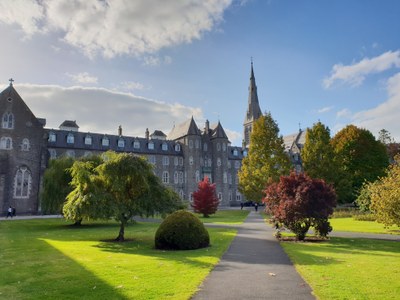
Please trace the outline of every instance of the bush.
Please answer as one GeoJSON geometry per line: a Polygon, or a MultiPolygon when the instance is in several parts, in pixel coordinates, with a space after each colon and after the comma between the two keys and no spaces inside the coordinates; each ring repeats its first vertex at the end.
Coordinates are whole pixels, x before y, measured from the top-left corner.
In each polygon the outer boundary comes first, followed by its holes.
{"type": "Polygon", "coordinates": [[[353,216],[353,219],[359,221],[376,221],[376,216],[374,214],[370,213],[365,213],[367,214],[361,214],[353,216]]]}
{"type": "Polygon", "coordinates": [[[173,213],[166,218],[159,227],[155,236],[155,246],[157,249],[174,250],[191,250],[209,246],[210,240],[208,232],[201,221],[191,213],[183,210],[180,210],[173,213]]]}

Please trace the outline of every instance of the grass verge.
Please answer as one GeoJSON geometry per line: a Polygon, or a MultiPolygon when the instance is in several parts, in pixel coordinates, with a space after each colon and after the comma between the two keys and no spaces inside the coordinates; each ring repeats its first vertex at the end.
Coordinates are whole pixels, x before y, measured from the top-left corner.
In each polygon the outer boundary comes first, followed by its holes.
{"type": "Polygon", "coordinates": [[[333,299],[397,299],[400,292],[400,243],[389,241],[383,241],[364,239],[332,238],[328,241],[319,243],[304,243],[282,242],[281,244],[295,265],[300,274],[311,286],[316,296],[320,299],[328,300],[333,299]]]}
{"type": "Polygon", "coordinates": [[[149,223],[140,223],[127,227],[126,236],[131,242],[120,243],[104,242],[104,240],[115,238],[118,232],[118,226],[115,222],[87,223],[81,227],[73,227],[61,219],[35,219],[37,220],[4,221],[0,223],[0,298],[15,299],[188,299],[194,292],[226,250],[235,235],[235,230],[216,228],[209,228],[212,247],[189,251],[162,251],[154,249],[154,235],[159,224],[149,223]]]}
{"type": "Polygon", "coordinates": [[[239,207],[238,210],[221,210],[216,212],[216,214],[211,215],[207,218],[203,218],[202,214],[196,214],[198,213],[194,214],[199,217],[202,222],[205,223],[222,224],[231,225],[242,224],[247,217],[249,213],[249,211],[245,209],[241,211],[239,207]]]}
{"type": "Polygon", "coordinates": [[[385,229],[383,224],[377,222],[371,221],[359,221],[352,218],[333,218],[329,220],[332,227],[334,231],[338,231],[359,232],[366,233],[389,234],[400,234],[400,228],[397,226],[392,226],[389,228],[385,229]]]}

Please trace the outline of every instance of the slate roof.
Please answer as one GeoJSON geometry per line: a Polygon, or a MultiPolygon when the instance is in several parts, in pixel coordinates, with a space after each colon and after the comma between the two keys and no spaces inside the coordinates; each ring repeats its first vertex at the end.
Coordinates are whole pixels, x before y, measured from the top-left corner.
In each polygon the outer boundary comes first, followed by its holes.
{"type": "Polygon", "coordinates": [[[161,130],[156,130],[150,135],[153,136],[160,136],[165,137],[168,135],[164,134],[161,130]]]}
{"type": "Polygon", "coordinates": [[[245,157],[244,152],[248,152],[248,150],[243,148],[239,146],[228,146],[228,159],[231,160],[241,160],[245,157]],[[237,156],[234,155],[234,151],[236,150],[237,152],[237,156]]]}
{"type": "Polygon", "coordinates": [[[200,135],[200,131],[197,126],[193,118],[192,116],[192,118],[176,126],[174,126],[170,133],[168,135],[168,139],[171,140],[175,140],[188,135],[200,135]]]}
{"type": "Polygon", "coordinates": [[[178,151],[175,151],[175,145],[178,144],[174,141],[152,139],[148,140],[145,138],[113,135],[84,132],[74,132],[65,130],[53,129],[45,129],[47,134],[54,133],[56,136],[56,142],[47,141],[48,148],[61,148],[75,150],[98,151],[103,151],[112,150],[118,152],[129,152],[141,154],[182,155],[182,150],[178,151]],[[72,134],[74,137],[74,144],[67,143],[67,138],[68,134],[72,134]],[[92,139],[92,145],[85,145],[85,137],[89,135],[92,139]],[[118,141],[121,137],[125,142],[125,148],[118,147],[118,141]],[[109,146],[102,146],[102,140],[106,136],[109,140],[109,146]],[[134,142],[137,141],[141,144],[139,148],[134,148],[134,142]],[[154,143],[154,149],[148,149],[148,143],[154,143]],[[165,142],[168,146],[167,150],[162,150],[162,146],[165,142]]]}
{"type": "Polygon", "coordinates": [[[299,132],[285,136],[283,138],[285,147],[285,151],[289,151],[292,148],[293,144],[296,144],[298,148],[302,148],[304,146],[305,140],[306,131],[302,130],[299,131],[299,132]]]}
{"type": "Polygon", "coordinates": [[[64,127],[79,128],[79,127],[76,122],[76,121],[69,120],[65,120],[59,127],[64,127]]]}
{"type": "Polygon", "coordinates": [[[215,125],[211,127],[213,127],[211,135],[212,140],[214,138],[223,138],[228,139],[228,138],[220,122],[219,122],[215,125]]]}

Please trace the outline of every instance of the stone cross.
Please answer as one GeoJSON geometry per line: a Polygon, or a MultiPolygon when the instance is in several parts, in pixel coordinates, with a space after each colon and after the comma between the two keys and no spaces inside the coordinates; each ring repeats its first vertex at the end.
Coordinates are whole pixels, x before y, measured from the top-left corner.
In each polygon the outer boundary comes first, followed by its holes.
{"type": "Polygon", "coordinates": [[[11,77],[9,80],[10,82],[10,86],[12,86],[14,81],[11,77]]]}

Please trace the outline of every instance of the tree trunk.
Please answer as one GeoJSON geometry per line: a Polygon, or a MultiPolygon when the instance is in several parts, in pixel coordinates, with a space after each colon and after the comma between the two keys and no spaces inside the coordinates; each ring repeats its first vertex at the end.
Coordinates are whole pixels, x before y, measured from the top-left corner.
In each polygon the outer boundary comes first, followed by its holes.
{"type": "Polygon", "coordinates": [[[74,221],[76,222],[72,225],[76,226],[80,226],[82,222],[82,219],[79,219],[74,221]]]}
{"type": "Polygon", "coordinates": [[[115,239],[116,241],[123,242],[125,240],[124,237],[124,233],[126,222],[125,220],[121,220],[119,234],[117,238],[115,239]]]}

